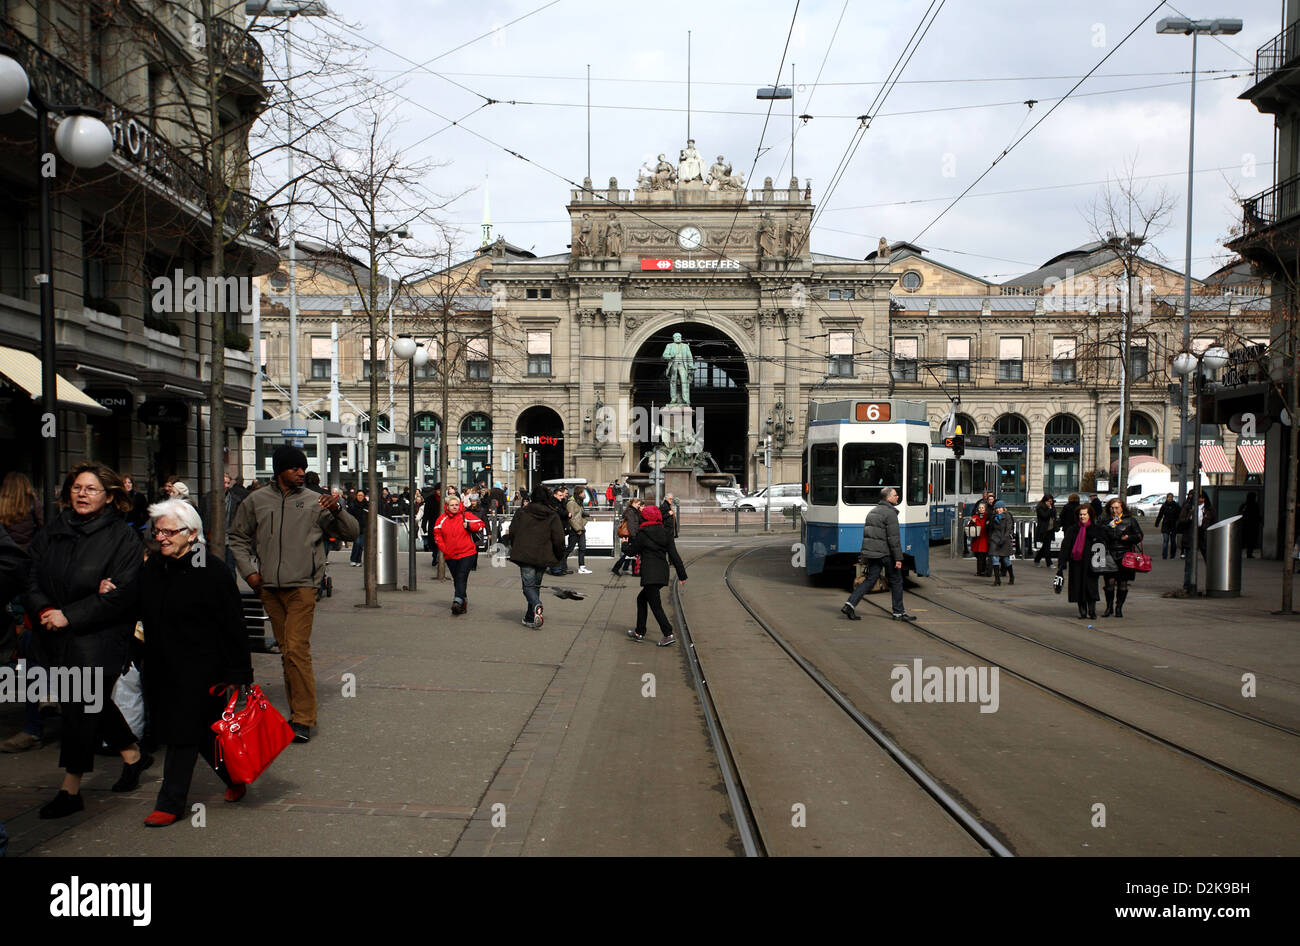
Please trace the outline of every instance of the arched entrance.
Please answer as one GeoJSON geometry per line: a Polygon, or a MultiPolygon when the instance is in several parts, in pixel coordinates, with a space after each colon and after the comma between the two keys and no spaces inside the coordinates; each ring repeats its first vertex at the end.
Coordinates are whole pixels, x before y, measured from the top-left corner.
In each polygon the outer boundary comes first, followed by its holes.
{"type": "Polygon", "coordinates": [[[1026,419],[1014,414],[1004,414],[996,420],[992,429],[994,446],[998,456],[999,472],[997,496],[1009,503],[1025,503],[1027,495],[1027,466],[1029,431],[1026,419]]]}
{"type": "Polygon", "coordinates": [[[645,411],[631,418],[631,429],[646,436],[633,446],[634,455],[629,466],[636,469],[641,456],[653,446],[654,409],[662,408],[669,400],[669,385],[663,353],[676,331],[681,333],[683,342],[689,345],[696,362],[690,393],[691,406],[696,409],[696,423],[703,428],[703,446],[723,471],[734,474],[741,485],[745,485],[749,410],[748,369],[743,353],[737,343],[720,330],[697,321],[666,326],[652,334],[638,349],[634,357],[631,374],[631,399],[634,411],[645,411]],[[650,418],[651,423],[636,424],[636,417],[650,418]]]}
{"type": "MultiPolygon", "coordinates": [[[[1130,415],[1128,430],[1128,456],[1148,455],[1158,459],[1158,441],[1155,421],[1147,415],[1138,411],[1132,411],[1130,415]]],[[[1119,418],[1117,417],[1110,427],[1110,459],[1112,464],[1117,464],[1119,457],[1119,418]]]]}
{"type": "Polygon", "coordinates": [[[977,426],[974,420],[970,415],[958,412],[955,416],[956,425],[960,428],[963,435],[972,435],[978,433],[977,426]]]}
{"type": "Polygon", "coordinates": [[[466,416],[462,422],[459,437],[459,482],[464,488],[483,480],[492,480],[492,422],[489,416],[481,412],[475,412],[466,416]]]}
{"type": "Polygon", "coordinates": [[[1079,491],[1080,485],[1080,468],[1082,453],[1082,426],[1076,418],[1067,414],[1058,414],[1051,419],[1045,427],[1044,449],[1044,491],[1056,495],[1079,491]]]}
{"type": "Polygon", "coordinates": [[[417,485],[430,486],[437,482],[440,466],[441,418],[434,412],[419,412],[415,415],[414,432],[414,441],[417,449],[416,468],[417,485]]]}
{"type": "Polygon", "coordinates": [[[564,477],[564,431],[562,417],[550,407],[535,406],[527,409],[520,414],[516,422],[517,457],[515,481],[526,488],[530,485],[530,468],[532,484],[564,477]]]}

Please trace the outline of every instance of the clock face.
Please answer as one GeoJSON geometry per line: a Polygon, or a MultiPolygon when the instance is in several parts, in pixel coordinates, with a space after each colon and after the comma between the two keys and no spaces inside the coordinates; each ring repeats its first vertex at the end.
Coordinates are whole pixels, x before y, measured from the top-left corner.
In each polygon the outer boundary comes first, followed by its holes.
{"type": "Polygon", "coordinates": [[[697,226],[689,225],[680,230],[678,234],[678,242],[680,247],[685,250],[695,250],[702,246],[704,239],[701,231],[697,226]]]}

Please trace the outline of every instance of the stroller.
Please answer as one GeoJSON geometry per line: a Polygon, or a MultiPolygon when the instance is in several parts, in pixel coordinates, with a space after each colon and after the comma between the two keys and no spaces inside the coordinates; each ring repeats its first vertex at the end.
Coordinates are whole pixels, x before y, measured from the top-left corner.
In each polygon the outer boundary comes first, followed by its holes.
{"type": "Polygon", "coordinates": [[[337,537],[327,535],[324,539],[326,558],[324,573],[316,591],[316,600],[320,601],[323,597],[332,597],[332,580],[328,572],[328,555],[330,551],[339,551],[342,543],[337,537]]]}

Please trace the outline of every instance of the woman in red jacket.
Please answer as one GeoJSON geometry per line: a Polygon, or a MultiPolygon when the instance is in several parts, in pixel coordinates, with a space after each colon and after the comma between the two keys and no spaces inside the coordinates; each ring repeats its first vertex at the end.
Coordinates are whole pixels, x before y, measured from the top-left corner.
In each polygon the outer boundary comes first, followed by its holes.
{"type": "Polygon", "coordinates": [[[469,572],[476,568],[478,551],[473,533],[484,530],[484,523],[478,516],[464,509],[459,496],[449,494],[444,501],[444,512],[438,519],[433,529],[436,545],[444,557],[454,583],[454,596],[450,611],[454,615],[467,613],[467,584],[469,572]]]}
{"type": "Polygon", "coordinates": [[[986,576],[988,572],[988,547],[987,524],[989,516],[989,512],[985,503],[981,501],[977,506],[975,513],[970,520],[968,528],[973,528],[977,529],[977,535],[970,540],[970,548],[976,559],[977,565],[977,576],[986,576]]]}

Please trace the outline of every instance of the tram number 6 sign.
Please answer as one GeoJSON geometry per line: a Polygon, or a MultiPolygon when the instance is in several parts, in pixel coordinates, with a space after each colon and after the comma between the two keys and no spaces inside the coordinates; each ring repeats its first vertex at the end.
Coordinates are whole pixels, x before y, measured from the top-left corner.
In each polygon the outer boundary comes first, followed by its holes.
{"type": "Polygon", "coordinates": [[[855,418],[858,422],[888,422],[891,417],[891,406],[889,402],[858,402],[856,406],[855,418]]]}

